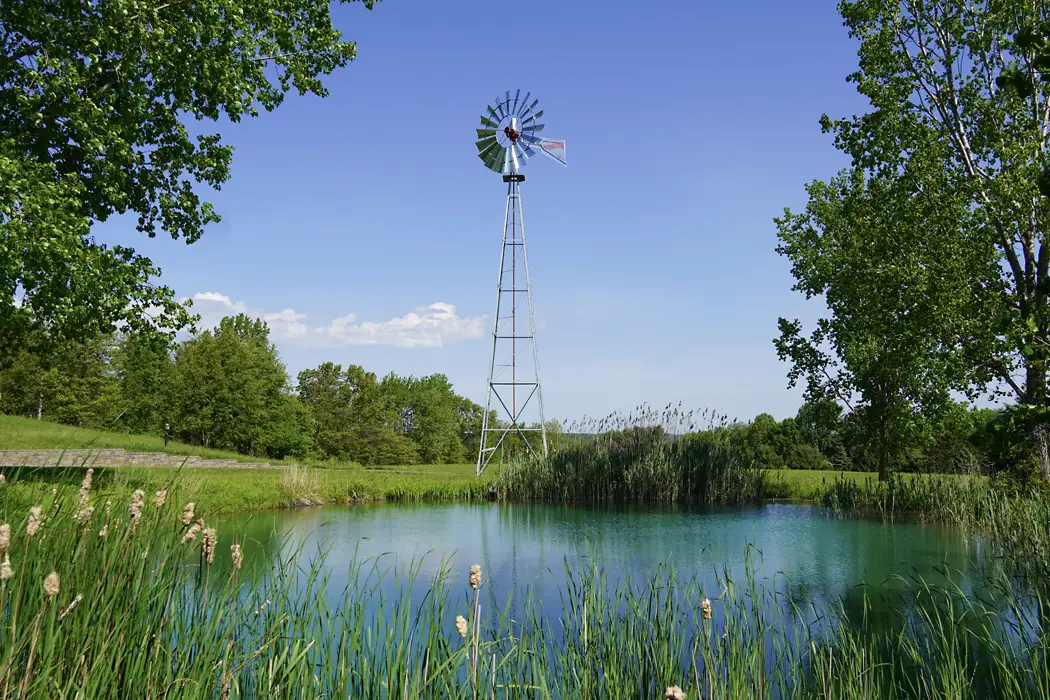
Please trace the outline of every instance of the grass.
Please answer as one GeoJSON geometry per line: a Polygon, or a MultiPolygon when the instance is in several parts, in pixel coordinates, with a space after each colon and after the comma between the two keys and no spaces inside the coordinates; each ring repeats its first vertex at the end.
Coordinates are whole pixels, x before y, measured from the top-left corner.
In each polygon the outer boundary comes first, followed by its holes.
{"type": "MultiPolygon", "coordinates": [[[[826,492],[840,480],[859,486],[869,486],[878,484],[877,472],[851,472],[827,470],[798,470],[783,469],[769,471],[771,497],[798,500],[822,501],[826,492]]],[[[909,482],[917,480],[936,480],[963,481],[972,480],[983,481],[983,478],[954,475],[933,475],[905,473],[898,477],[909,482]]]]}
{"type": "MultiPolygon", "coordinates": [[[[162,489],[172,489],[177,484],[181,494],[210,513],[230,513],[333,503],[350,503],[368,501],[410,502],[427,501],[467,501],[487,498],[492,477],[480,479],[433,472],[424,476],[387,471],[370,471],[359,468],[334,470],[300,467],[278,470],[226,469],[222,468],[197,469],[146,468],[98,468],[93,472],[96,488],[110,498],[126,498],[137,488],[150,493],[162,489]]],[[[7,479],[7,497],[28,507],[34,493],[55,488],[68,488],[82,479],[85,470],[73,468],[9,468],[1,470],[7,479]]]]}
{"type": "Polygon", "coordinates": [[[159,452],[181,456],[199,456],[205,459],[227,459],[248,462],[268,461],[273,464],[287,464],[293,460],[274,460],[221,450],[210,449],[172,441],[165,445],[162,437],[87,429],[17,416],[0,415],[0,449],[16,450],[45,449],[102,449],[119,448],[131,452],[159,452]]]}
{"type": "Polygon", "coordinates": [[[667,566],[614,579],[593,559],[565,560],[561,607],[543,609],[521,590],[520,614],[479,604],[490,573],[478,570],[480,589],[444,563],[426,584],[427,596],[413,599],[410,592],[423,563],[391,570],[376,560],[351,560],[348,585],[335,591],[329,581],[326,549],[308,557],[299,543],[287,542],[280,554],[240,570],[232,547],[218,549],[208,514],[183,517],[184,493],[170,493],[161,507],[146,493],[136,521],[128,500],[113,501],[111,510],[93,483],[83,499],[76,483],[65,486],[54,496],[38,487],[31,500],[41,507],[42,525],[30,534],[27,510],[0,490],[0,522],[11,526],[9,539],[0,539],[9,568],[0,583],[0,682],[3,697],[362,698],[660,698],[675,685],[689,698],[1050,698],[1050,634],[1040,626],[1050,601],[1040,592],[1028,598],[1005,577],[983,592],[914,584],[911,605],[893,620],[868,615],[866,598],[856,608],[787,596],[759,579],[750,554],[743,577],[718,571],[716,584],[706,590],[696,575],[667,566]],[[75,517],[85,503],[95,507],[82,520],[75,517]]]}

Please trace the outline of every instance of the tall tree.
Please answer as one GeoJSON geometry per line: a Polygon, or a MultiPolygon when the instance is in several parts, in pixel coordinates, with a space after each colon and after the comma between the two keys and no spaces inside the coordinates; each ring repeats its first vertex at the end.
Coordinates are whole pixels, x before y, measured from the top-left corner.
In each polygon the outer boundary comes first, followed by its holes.
{"type": "Polygon", "coordinates": [[[877,442],[879,475],[884,480],[915,405],[932,411],[946,402],[951,389],[966,389],[988,377],[963,357],[977,345],[971,340],[984,334],[982,322],[990,307],[975,301],[975,286],[993,263],[981,239],[962,239],[957,230],[968,214],[962,199],[952,196],[927,163],[917,158],[907,163],[903,173],[892,177],[868,176],[858,168],[827,183],[811,183],[806,211],[796,214],[789,211],[776,220],[781,244],[777,250],[791,261],[797,289],[809,298],[822,297],[829,312],[806,337],[798,320],[779,319],[780,337],[774,341],[781,359],[790,360],[789,385],[805,380],[807,401],[836,400],[848,405],[871,428],[877,442]]]}
{"type": "Polygon", "coordinates": [[[1046,134],[1050,131],[1050,84],[1040,79],[1039,47],[1025,39],[1034,27],[1046,24],[1050,6],[1018,0],[973,2],[969,0],[926,0],[917,3],[892,0],[846,0],[839,6],[852,37],[860,39],[860,69],[849,78],[873,104],[870,113],[836,121],[824,116],[823,127],[835,134],[837,146],[863,167],[894,174],[915,157],[938,163],[945,186],[962,198],[973,215],[959,229],[960,237],[983,238],[994,262],[980,279],[982,297],[998,307],[999,315],[975,346],[974,362],[983,366],[1024,404],[1047,405],[1047,373],[1050,360],[1050,250],[1047,239],[1047,200],[1039,196],[1038,177],[1048,163],[1046,134]],[[1016,83],[1018,76],[1031,90],[1001,89],[1008,83],[1016,83]]]}
{"type": "Polygon", "coordinates": [[[264,321],[241,315],[222,319],[219,326],[181,344],[175,354],[173,383],[172,430],[186,442],[263,456],[280,457],[292,450],[288,445],[275,443],[274,436],[292,434],[285,424],[290,420],[299,420],[299,415],[289,410],[288,378],[275,346],[268,341],[268,328],[264,321]]]}
{"type": "Polygon", "coordinates": [[[148,333],[130,333],[122,336],[113,359],[114,368],[119,379],[122,414],[121,422],[130,432],[155,435],[162,434],[165,423],[171,421],[171,412],[173,369],[170,345],[166,337],[148,333]]]}
{"type": "Polygon", "coordinates": [[[147,324],[171,330],[189,321],[169,290],[149,282],[160,271],[129,248],[106,248],[89,237],[90,225],[116,214],[137,213],[139,229],[152,237],[160,230],[192,243],[219,214],[195,192],[194,182],[217,188],[229,179],[232,149],[215,134],[191,135],[185,120],[234,120],[275,109],[289,90],[326,96],[321,77],[353,60],[356,48],[332,26],[329,0],[275,0],[143,3],[136,0],[108,0],[87,3],[25,0],[0,4],[0,223],[0,359],[13,353],[13,334],[33,318],[72,338],[87,330],[109,330],[114,323],[147,324]],[[12,298],[16,292],[32,316],[23,314],[12,298]]]}

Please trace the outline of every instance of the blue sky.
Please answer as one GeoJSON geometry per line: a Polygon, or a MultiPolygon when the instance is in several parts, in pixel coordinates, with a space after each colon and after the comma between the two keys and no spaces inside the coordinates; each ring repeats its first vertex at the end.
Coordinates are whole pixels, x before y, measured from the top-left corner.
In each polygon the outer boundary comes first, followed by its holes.
{"type": "Polygon", "coordinates": [[[369,13],[359,2],[335,7],[335,21],[346,37],[358,43],[358,59],[328,79],[329,98],[289,96],[277,111],[237,124],[215,125],[235,150],[231,181],[209,196],[224,218],[193,245],[137,233],[130,217],[108,221],[95,229],[102,242],[130,244],[162,266],[162,281],[195,302],[207,326],[227,312],[242,310],[268,318],[290,375],[325,361],[359,364],[379,374],[446,374],[460,393],[483,403],[505,198],[505,184],[476,158],[474,130],[485,105],[508,89],[534,92],[545,111],[546,135],[567,139],[568,168],[543,158],[529,162],[523,194],[547,416],[568,420],[672,401],[746,420],[765,410],[780,418],[795,414],[802,393],[786,390],[786,370],[772,346],[778,315],[814,320],[821,308],[791,290],[790,265],[776,254],[775,215],[804,205],[806,181],[829,177],[848,163],[817,125],[821,113],[839,117],[866,109],[846,76],[856,68],[856,51],[831,0],[746,3],[502,2],[386,0],[369,13]]]}

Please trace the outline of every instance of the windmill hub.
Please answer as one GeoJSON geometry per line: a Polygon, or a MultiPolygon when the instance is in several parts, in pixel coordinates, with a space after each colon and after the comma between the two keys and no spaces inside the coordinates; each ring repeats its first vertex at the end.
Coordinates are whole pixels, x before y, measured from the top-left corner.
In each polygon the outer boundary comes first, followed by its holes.
{"type": "Polygon", "coordinates": [[[504,130],[505,134],[511,143],[516,143],[520,137],[520,132],[514,129],[510,126],[506,126],[504,130]]]}

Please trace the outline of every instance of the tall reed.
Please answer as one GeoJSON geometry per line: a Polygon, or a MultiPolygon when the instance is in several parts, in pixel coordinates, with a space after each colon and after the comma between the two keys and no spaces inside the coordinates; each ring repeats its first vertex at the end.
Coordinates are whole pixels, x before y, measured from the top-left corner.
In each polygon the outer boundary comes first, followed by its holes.
{"type": "Polygon", "coordinates": [[[762,698],[985,697],[1050,698],[1046,597],[1027,597],[1007,578],[981,593],[916,584],[894,623],[870,614],[866,597],[859,606],[801,599],[782,583],[760,581],[751,554],[743,573],[722,569],[711,587],[698,575],[667,565],[650,571],[609,573],[595,558],[566,559],[561,608],[543,608],[522,588],[503,607],[480,604],[493,574],[442,561],[430,579],[422,579],[422,560],[395,567],[378,558],[350,557],[345,584],[335,585],[327,548],[308,554],[301,541],[279,540],[276,550],[252,558],[250,541],[217,548],[212,516],[171,492],[106,503],[105,495],[71,485],[53,495],[43,489],[35,495],[39,511],[9,506],[0,491],[0,524],[8,524],[1,542],[12,572],[0,580],[0,683],[4,697],[249,697],[458,698],[537,697],[658,698],[677,687],[691,698],[762,698]],[[82,518],[75,512],[83,497],[93,510],[82,518]]]}

